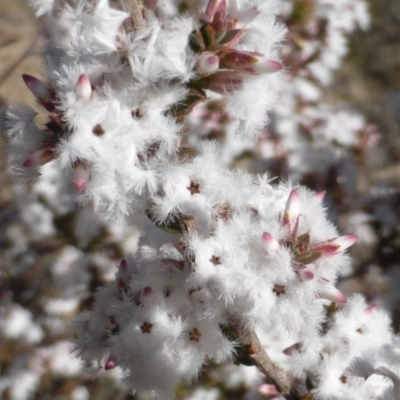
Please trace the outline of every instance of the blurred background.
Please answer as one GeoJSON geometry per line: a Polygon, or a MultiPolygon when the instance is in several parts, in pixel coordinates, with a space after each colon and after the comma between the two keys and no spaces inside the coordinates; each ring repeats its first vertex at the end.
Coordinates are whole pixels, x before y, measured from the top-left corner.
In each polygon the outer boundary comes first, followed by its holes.
{"type": "MultiPolygon", "coordinates": [[[[285,117],[284,112],[277,112],[260,143],[261,152],[256,149],[236,157],[233,164],[257,172],[269,171],[271,175],[286,179],[291,177],[314,190],[327,192],[325,199],[332,219],[343,233],[355,233],[360,237],[359,244],[352,249],[353,269],[344,272],[339,287],[347,294],[360,291],[372,302],[386,308],[393,318],[393,330],[400,331],[400,41],[400,0],[367,0],[371,20],[369,26],[346,33],[348,52],[337,68],[332,68],[332,80],[323,84],[305,71],[319,55],[315,54],[300,65],[295,54],[305,48],[304,42],[314,40],[323,46],[326,40],[324,15],[317,17],[318,37],[314,37],[302,28],[308,24],[314,5],[314,0],[293,0],[291,10],[281,16],[290,27],[283,55],[290,76],[307,80],[320,88],[321,94],[317,100],[298,101],[296,110],[300,113],[312,103],[322,102],[329,106],[330,117],[340,131],[342,114],[362,116],[362,122],[357,131],[357,143],[348,144],[343,120],[343,135],[324,142],[324,153],[336,148],[332,163],[319,167],[318,160],[310,162],[320,147],[311,147],[317,140],[316,131],[322,118],[313,117],[312,124],[303,124],[300,136],[305,150],[298,157],[311,165],[303,169],[290,158],[292,154],[281,141],[279,123],[285,117]]],[[[14,400],[39,400],[134,399],[117,384],[117,372],[93,374],[71,355],[72,317],[90,306],[97,287],[113,279],[115,268],[124,253],[137,240],[133,230],[112,227],[97,219],[89,209],[76,206],[66,184],[50,168],[43,182],[20,189],[7,171],[4,134],[0,142],[0,398],[14,400]],[[53,183],[58,190],[52,197],[42,188],[53,183]]],[[[5,129],[4,113],[6,105],[24,103],[39,111],[39,106],[21,78],[22,73],[45,79],[43,57],[46,47],[46,21],[36,19],[24,0],[0,0],[0,131],[5,129]]],[[[177,388],[177,399],[247,399],[252,385],[244,378],[237,378],[237,384],[229,386],[211,367],[203,375],[199,385],[177,388]]],[[[194,6],[195,1],[181,1],[182,8],[194,6]]]]}

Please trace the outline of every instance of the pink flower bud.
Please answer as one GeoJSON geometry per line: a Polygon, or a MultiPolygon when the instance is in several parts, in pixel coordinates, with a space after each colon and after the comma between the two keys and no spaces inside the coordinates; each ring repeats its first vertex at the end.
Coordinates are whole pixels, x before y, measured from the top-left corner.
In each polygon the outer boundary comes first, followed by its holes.
{"type": "Polygon", "coordinates": [[[90,99],[92,95],[92,91],[91,84],[88,78],[85,74],[81,74],[78,79],[76,89],[77,98],[79,99],[86,100],[90,100],[90,99]]]}
{"type": "Polygon", "coordinates": [[[23,166],[27,168],[35,167],[43,165],[52,160],[55,158],[55,153],[54,146],[52,145],[50,146],[46,146],[41,148],[34,152],[24,161],[23,166]]]}
{"type": "Polygon", "coordinates": [[[336,303],[341,303],[343,304],[347,302],[347,300],[346,296],[335,287],[333,285],[329,284],[322,284],[322,288],[319,291],[319,293],[320,297],[336,303]]]}
{"type": "Polygon", "coordinates": [[[152,294],[153,290],[152,287],[148,286],[144,287],[142,291],[143,295],[143,296],[148,297],[152,294]]]}
{"type": "Polygon", "coordinates": [[[280,71],[283,67],[281,63],[275,60],[272,60],[265,57],[258,57],[257,60],[256,64],[254,65],[255,73],[263,74],[264,73],[274,73],[280,71]]]}
{"type": "Polygon", "coordinates": [[[331,256],[336,254],[345,250],[354,244],[359,238],[355,235],[348,235],[344,236],[341,236],[312,246],[312,251],[320,252],[322,256],[331,256]]]}
{"type": "Polygon", "coordinates": [[[203,52],[199,57],[196,64],[196,69],[199,74],[205,76],[210,75],[218,71],[219,65],[219,60],[218,56],[211,52],[203,52]]]}
{"type": "Polygon", "coordinates": [[[270,255],[274,253],[279,249],[280,245],[278,241],[270,234],[268,232],[264,232],[262,236],[262,244],[264,249],[266,253],[270,255]]]}
{"type": "Polygon", "coordinates": [[[21,76],[29,89],[37,99],[40,104],[49,111],[53,112],[55,108],[52,99],[54,99],[56,95],[55,92],[48,88],[48,86],[38,79],[30,75],[25,74],[21,76]]]}
{"type": "Polygon", "coordinates": [[[258,388],[257,390],[260,394],[268,396],[274,395],[278,395],[279,393],[276,388],[275,385],[271,384],[261,384],[258,388]]]}
{"type": "Polygon", "coordinates": [[[108,371],[116,367],[118,363],[117,362],[116,358],[112,356],[109,356],[105,362],[104,366],[104,370],[108,371]]]}
{"type": "Polygon", "coordinates": [[[221,65],[226,68],[235,70],[251,74],[256,74],[271,73],[276,72],[282,69],[282,64],[274,60],[271,60],[258,53],[248,52],[236,50],[231,50],[221,58],[221,65]]]}
{"type": "Polygon", "coordinates": [[[86,163],[79,161],[75,163],[75,166],[72,179],[73,185],[77,193],[81,193],[85,191],[89,180],[90,173],[88,168],[87,167],[86,163]]]}
{"type": "Polygon", "coordinates": [[[301,282],[308,281],[314,279],[314,274],[312,270],[305,265],[301,264],[296,264],[294,269],[299,278],[301,282]]]}

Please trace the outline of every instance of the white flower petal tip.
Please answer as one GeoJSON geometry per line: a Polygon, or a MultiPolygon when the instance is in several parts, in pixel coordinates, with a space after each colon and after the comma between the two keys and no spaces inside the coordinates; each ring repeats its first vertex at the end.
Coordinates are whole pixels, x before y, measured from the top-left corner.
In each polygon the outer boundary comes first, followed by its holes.
{"type": "Polygon", "coordinates": [[[335,239],[334,242],[334,243],[339,245],[339,250],[340,252],[345,250],[350,247],[358,241],[358,236],[354,235],[344,235],[346,236],[341,236],[335,239]]]}
{"type": "Polygon", "coordinates": [[[90,99],[92,95],[92,89],[91,84],[88,78],[85,74],[81,74],[78,79],[76,87],[76,90],[77,98],[83,100],[90,100],[90,99]]]}
{"type": "Polygon", "coordinates": [[[326,195],[326,191],[318,191],[320,192],[316,192],[313,194],[313,198],[319,202],[322,202],[324,199],[326,195]]]}
{"type": "Polygon", "coordinates": [[[345,304],[347,301],[347,297],[335,287],[332,285],[328,284],[324,284],[322,289],[319,292],[320,297],[325,299],[336,303],[345,304]]]}
{"type": "Polygon", "coordinates": [[[104,370],[108,371],[109,370],[114,369],[117,365],[117,361],[115,357],[111,356],[109,356],[105,362],[104,366],[104,370]]]}
{"type": "Polygon", "coordinates": [[[297,352],[299,352],[302,348],[302,343],[296,343],[292,345],[283,350],[283,353],[286,355],[290,356],[297,352]]]}
{"type": "Polygon", "coordinates": [[[204,53],[200,55],[197,61],[196,68],[197,72],[201,75],[205,76],[210,75],[218,71],[219,65],[219,60],[218,56],[211,52],[204,52],[204,53]]]}
{"type": "Polygon", "coordinates": [[[398,375],[390,369],[384,366],[378,366],[374,371],[374,373],[378,375],[385,376],[391,380],[396,386],[400,384],[400,379],[398,375]]]}
{"type": "Polygon", "coordinates": [[[279,71],[282,70],[283,66],[281,63],[275,60],[268,59],[264,57],[260,57],[257,62],[255,66],[255,68],[256,72],[261,73],[274,73],[279,71]]]}
{"type": "Polygon", "coordinates": [[[342,252],[357,242],[358,238],[356,235],[347,235],[345,236],[341,236],[312,246],[312,250],[320,253],[324,256],[331,256],[342,252]]]}
{"type": "Polygon", "coordinates": [[[367,314],[371,314],[375,312],[378,308],[378,306],[377,305],[373,303],[374,304],[367,305],[369,306],[365,308],[365,313],[367,314]]]}
{"type": "Polygon", "coordinates": [[[264,232],[262,236],[262,244],[264,249],[266,253],[270,255],[274,253],[280,248],[280,244],[279,243],[270,233],[266,232],[264,232]]]}
{"type": "Polygon", "coordinates": [[[278,395],[279,393],[275,385],[271,384],[262,384],[258,387],[257,391],[262,395],[269,396],[274,395],[278,395]]]}
{"type": "Polygon", "coordinates": [[[280,71],[283,67],[281,63],[263,56],[262,54],[242,51],[232,49],[224,55],[221,59],[221,65],[225,68],[232,69],[241,72],[251,74],[257,74],[272,73],[280,71]]]}

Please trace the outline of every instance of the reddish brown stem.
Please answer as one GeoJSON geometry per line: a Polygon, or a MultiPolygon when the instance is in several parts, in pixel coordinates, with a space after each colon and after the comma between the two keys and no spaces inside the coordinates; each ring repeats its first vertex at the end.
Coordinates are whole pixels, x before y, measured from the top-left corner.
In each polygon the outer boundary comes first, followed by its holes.
{"type": "Polygon", "coordinates": [[[255,332],[250,332],[244,329],[237,329],[238,336],[243,344],[249,348],[249,357],[253,360],[254,364],[276,387],[279,392],[283,394],[289,394],[291,390],[291,379],[284,369],[277,365],[272,361],[260,342],[255,332]]]}

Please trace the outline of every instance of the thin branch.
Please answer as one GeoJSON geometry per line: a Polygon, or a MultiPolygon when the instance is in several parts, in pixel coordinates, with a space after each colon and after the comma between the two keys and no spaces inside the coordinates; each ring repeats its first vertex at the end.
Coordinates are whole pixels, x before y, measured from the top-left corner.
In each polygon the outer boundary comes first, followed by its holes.
{"type": "Polygon", "coordinates": [[[139,4],[139,0],[119,0],[122,9],[126,12],[130,14],[130,18],[124,22],[124,26],[128,33],[129,32],[141,29],[145,26],[144,20],[142,14],[142,4],[139,4]]]}
{"type": "Polygon", "coordinates": [[[255,332],[249,332],[243,329],[236,328],[237,332],[242,343],[248,347],[248,354],[254,363],[254,364],[276,387],[279,392],[283,394],[289,394],[291,391],[291,380],[285,370],[272,361],[261,344],[255,332]]]}

